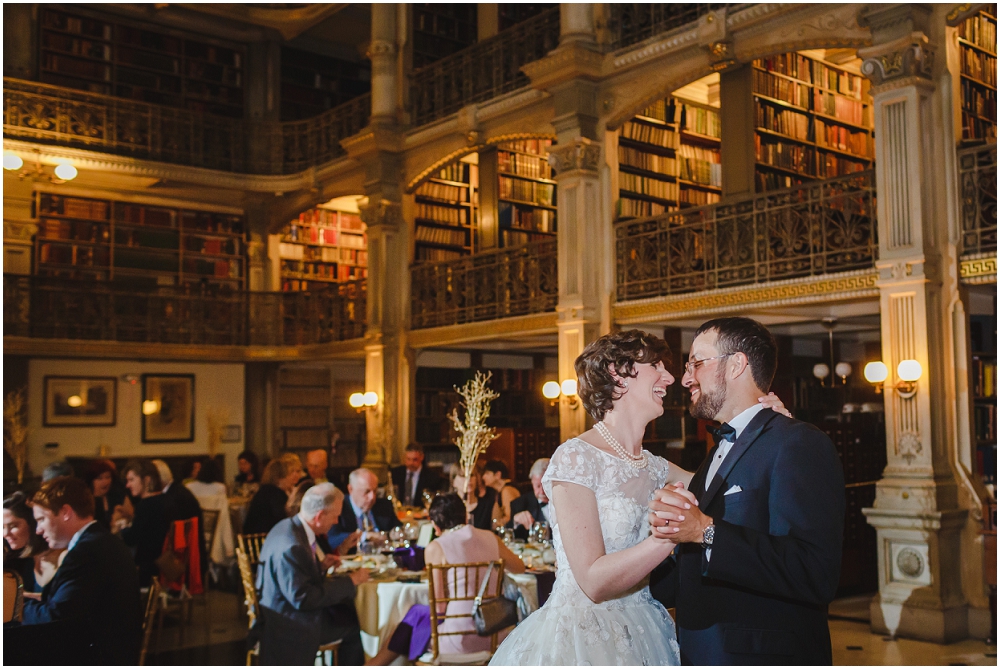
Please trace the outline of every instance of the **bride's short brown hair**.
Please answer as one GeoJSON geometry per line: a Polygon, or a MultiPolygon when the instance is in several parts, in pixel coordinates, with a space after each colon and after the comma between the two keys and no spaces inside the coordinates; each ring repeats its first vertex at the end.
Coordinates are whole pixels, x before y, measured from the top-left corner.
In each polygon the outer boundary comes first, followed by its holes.
{"type": "Polygon", "coordinates": [[[669,346],[662,338],[636,329],[606,335],[589,344],[574,363],[579,383],[578,393],[584,407],[595,420],[602,420],[613,404],[622,394],[620,387],[609,370],[612,365],[620,378],[636,377],[635,364],[655,364],[661,361],[666,362],[670,355],[669,346]]]}

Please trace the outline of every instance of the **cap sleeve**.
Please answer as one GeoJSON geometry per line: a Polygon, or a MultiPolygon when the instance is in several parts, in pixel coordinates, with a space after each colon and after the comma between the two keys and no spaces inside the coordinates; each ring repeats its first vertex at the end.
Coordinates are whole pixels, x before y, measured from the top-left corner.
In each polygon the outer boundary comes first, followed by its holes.
{"type": "Polygon", "coordinates": [[[665,486],[669,475],[670,464],[668,460],[659,456],[648,454],[650,478],[654,486],[655,491],[665,486]]]}
{"type": "Polygon", "coordinates": [[[595,448],[577,439],[571,439],[560,446],[552,456],[542,480],[542,486],[548,496],[552,497],[552,483],[556,481],[568,482],[584,486],[592,490],[597,490],[601,470],[600,455],[595,448]]]}

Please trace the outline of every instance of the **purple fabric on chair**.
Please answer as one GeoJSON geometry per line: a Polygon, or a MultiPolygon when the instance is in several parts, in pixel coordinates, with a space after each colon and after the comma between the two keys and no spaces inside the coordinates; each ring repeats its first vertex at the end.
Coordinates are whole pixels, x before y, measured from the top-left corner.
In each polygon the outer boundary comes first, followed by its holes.
{"type": "Polygon", "coordinates": [[[431,626],[428,605],[416,604],[411,607],[395,630],[387,645],[389,649],[401,655],[406,655],[410,661],[414,661],[427,651],[431,636],[431,626]]]}
{"type": "Polygon", "coordinates": [[[402,568],[411,571],[423,571],[425,567],[424,558],[424,549],[418,546],[406,548],[398,548],[394,550],[393,555],[395,562],[402,568]]]}

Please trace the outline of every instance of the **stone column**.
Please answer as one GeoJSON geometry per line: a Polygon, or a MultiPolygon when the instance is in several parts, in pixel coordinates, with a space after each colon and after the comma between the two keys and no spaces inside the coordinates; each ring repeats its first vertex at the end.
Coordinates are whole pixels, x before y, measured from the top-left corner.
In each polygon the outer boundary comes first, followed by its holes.
{"type": "Polygon", "coordinates": [[[948,74],[935,67],[931,25],[943,23],[932,5],[869,5],[859,18],[871,28],[873,46],[860,50],[863,71],[873,82],[876,149],[876,180],[878,196],[879,278],[882,330],[882,359],[890,371],[884,387],[888,461],[873,507],[863,510],[878,536],[879,594],[871,603],[872,627],[876,632],[946,643],[968,636],[968,611],[962,585],[961,533],[970,521],[968,510],[959,504],[959,487],[951,464],[957,451],[953,429],[956,395],[954,344],[948,305],[958,290],[955,241],[948,235],[954,219],[955,145],[951,132],[942,132],[951,124],[950,95],[942,95],[948,74]],[[915,358],[924,371],[911,397],[895,388],[899,361],[915,358]]]}

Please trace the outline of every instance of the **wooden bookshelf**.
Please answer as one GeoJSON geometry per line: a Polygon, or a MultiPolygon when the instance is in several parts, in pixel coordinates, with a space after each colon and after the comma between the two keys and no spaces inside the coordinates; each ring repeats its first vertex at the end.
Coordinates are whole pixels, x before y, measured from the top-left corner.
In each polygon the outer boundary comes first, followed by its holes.
{"type": "Polygon", "coordinates": [[[417,3],[412,6],[412,30],[413,68],[418,69],[476,43],[478,36],[478,8],[476,4],[451,4],[417,3]]]}
{"type": "Polygon", "coordinates": [[[243,289],[245,273],[245,222],[242,216],[98,199],[37,193],[35,204],[39,228],[35,243],[35,271],[36,275],[81,280],[124,280],[134,285],[187,285],[203,282],[243,289]]]}
{"type": "Polygon", "coordinates": [[[874,156],[872,101],[869,92],[869,82],[858,71],[799,53],[787,53],[756,60],[752,64],[753,107],[755,116],[756,191],[760,192],[790,187],[818,179],[832,178],[871,168],[874,156]]]}
{"type": "Polygon", "coordinates": [[[974,144],[996,141],[997,79],[997,31],[996,6],[994,3],[958,25],[958,35],[960,70],[960,98],[962,122],[962,144],[974,144]]]}
{"type": "Polygon", "coordinates": [[[281,55],[281,121],[291,121],[314,117],[325,111],[370,91],[371,72],[369,64],[356,62],[315,54],[282,46],[281,55]]]}
{"type": "Polygon", "coordinates": [[[996,458],[997,448],[997,395],[996,316],[970,316],[970,341],[972,350],[970,372],[971,387],[973,398],[973,431],[975,447],[975,461],[976,471],[984,484],[996,485],[997,462],[996,458]]]}
{"type": "Polygon", "coordinates": [[[618,157],[616,219],[623,219],[658,215],[684,207],[717,203],[721,195],[721,131],[718,109],[669,96],[650,105],[618,130],[618,157]]]}
{"type": "Polygon", "coordinates": [[[478,204],[478,165],[461,162],[456,162],[444,168],[420,186],[415,193],[415,262],[432,262],[455,259],[473,253],[478,204]]]}
{"type": "Polygon", "coordinates": [[[518,246],[530,242],[553,238],[557,232],[557,190],[553,171],[547,160],[551,141],[534,139],[503,143],[497,146],[497,213],[500,236],[499,243],[501,248],[518,246]]]}
{"type": "Polygon", "coordinates": [[[282,291],[291,292],[321,290],[333,284],[367,277],[367,248],[366,227],[359,214],[320,207],[305,211],[285,226],[280,235],[279,255],[282,291]]]}
{"type": "Polygon", "coordinates": [[[156,104],[239,118],[243,116],[243,66],[246,54],[242,47],[207,42],[104,19],[83,12],[79,14],[44,7],[40,18],[39,59],[40,81],[47,83],[156,104]]]}
{"type": "Polygon", "coordinates": [[[299,452],[317,449],[329,449],[330,443],[332,392],[331,374],[328,368],[286,367],[279,370],[278,381],[278,430],[282,450],[299,452]]]}

